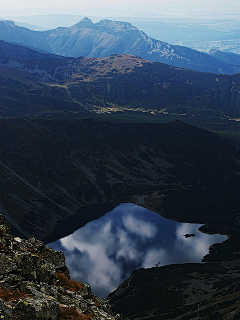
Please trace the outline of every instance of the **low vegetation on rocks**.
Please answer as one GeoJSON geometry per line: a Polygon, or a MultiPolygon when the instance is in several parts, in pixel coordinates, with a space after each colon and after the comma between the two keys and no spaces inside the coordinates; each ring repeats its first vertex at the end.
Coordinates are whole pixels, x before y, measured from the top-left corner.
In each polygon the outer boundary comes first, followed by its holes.
{"type": "Polygon", "coordinates": [[[90,286],[70,279],[69,272],[65,264],[65,258],[62,252],[57,252],[47,247],[40,241],[33,238],[26,240],[14,236],[9,234],[10,228],[6,222],[4,217],[0,214],[0,315],[0,319],[5,319],[32,320],[36,319],[61,320],[67,319],[82,320],[98,319],[119,320],[124,318],[119,315],[113,316],[107,299],[98,298],[92,294],[90,286]]]}

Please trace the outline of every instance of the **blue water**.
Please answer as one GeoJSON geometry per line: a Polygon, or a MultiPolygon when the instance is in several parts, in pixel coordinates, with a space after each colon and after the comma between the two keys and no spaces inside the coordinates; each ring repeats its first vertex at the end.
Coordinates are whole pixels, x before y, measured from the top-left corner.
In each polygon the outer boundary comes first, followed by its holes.
{"type": "Polygon", "coordinates": [[[226,240],[226,236],[220,235],[210,235],[202,233],[197,229],[202,225],[197,224],[181,223],[166,219],[153,212],[138,206],[131,204],[121,204],[97,220],[93,220],[70,235],[48,245],[55,250],[60,250],[65,254],[66,262],[72,278],[91,285],[93,293],[101,297],[105,297],[130,275],[135,270],[141,268],[149,268],[157,265],[162,266],[170,264],[192,262],[201,262],[203,256],[207,254],[211,245],[226,240]],[[195,236],[185,237],[190,234],[195,236]]]}

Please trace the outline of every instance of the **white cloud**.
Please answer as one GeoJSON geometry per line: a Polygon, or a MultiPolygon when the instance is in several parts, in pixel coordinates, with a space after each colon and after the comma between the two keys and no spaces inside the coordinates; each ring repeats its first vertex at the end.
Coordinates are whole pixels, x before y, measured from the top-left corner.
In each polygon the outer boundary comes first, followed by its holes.
{"type": "Polygon", "coordinates": [[[178,226],[176,230],[176,238],[175,247],[178,252],[183,252],[190,262],[193,261],[201,261],[204,255],[208,253],[210,246],[214,243],[218,243],[224,241],[227,237],[220,235],[211,235],[199,232],[198,228],[202,225],[185,223],[178,226]],[[183,237],[187,234],[195,234],[195,237],[183,237]]]}
{"type": "Polygon", "coordinates": [[[225,237],[218,235],[213,236],[201,233],[197,230],[200,225],[188,224],[179,224],[173,221],[167,220],[154,213],[142,208],[129,204],[125,204],[119,206],[109,213],[97,220],[92,221],[71,235],[51,245],[53,249],[62,250],[66,257],[66,262],[70,271],[71,277],[78,280],[91,285],[94,293],[100,296],[107,296],[108,293],[113,290],[135,270],[142,267],[147,268],[155,266],[159,261],[161,266],[175,263],[196,262],[200,262],[202,258],[208,251],[209,246],[214,243],[223,241],[225,237]],[[194,233],[197,236],[187,238],[183,235],[194,233]],[[59,249],[59,242],[61,245],[59,249]]]}
{"type": "Polygon", "coordinates": [[[133,216],[128,215],[123,217],[123,223],[125,227],[128,231],[137,235],[141,235],[141,237],[149,239],[154,238],[157,232],[157,228],[151,223],[144,220],[145,221],[139,219],[134,216],[133,216]]]}
{"type": "Polygon", "coordinates": [[[115,248],[116,259],[119,260],[123,259],[126,261],[135,261],[139,259],[142,254],[136,242],[132,241],[132,239],[128,232],[118,227],[116,235],[116,240],[118,244],[114,246],[115,248]]]}
{"type": "Polygon", "coordinates": [[[161,266],[171,263],[169,261],[169,255],[165,249],[161,248],[162,249],[152,249],[148,250],[144,258],[142,265],[143,268],[150,268],[154,266],[159,263],[160,263],[160,267],[161,266]]]}
{"type": "Polygon", "coordinates": [[[67,252],[63,250],[66,257],[66,262],[69,267],[70,271],[72,277],[86,283],[90,283],[95,290],[95,293],[101,295],[105,295],[115,288],[116,285],[121,281],[122,271],[121,265],[114,261],[108,253],[108,250],[111,249],[114,244],[111,240],[113,235],[111,229],[111,223],[109,222],[100,226],[100,228],[96,228],[96,223],[92,227],[90,224],[85,228],[79,230],[72,235],[60,240],[62,247],[70,251],[67,252]],[[94,234],[94,237],[88,236],[94,234]]]}

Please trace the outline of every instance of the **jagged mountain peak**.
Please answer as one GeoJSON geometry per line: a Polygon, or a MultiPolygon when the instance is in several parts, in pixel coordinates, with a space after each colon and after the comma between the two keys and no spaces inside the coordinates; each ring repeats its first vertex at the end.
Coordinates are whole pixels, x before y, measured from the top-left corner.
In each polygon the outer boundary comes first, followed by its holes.
{"type": "Polygon", "coordinates": [[[7,20],[1,19],[0,22],[1,23],[7,24],[12,26],[16,26],[17,25],[13,22],[15,21],[9,20],[7,20]]]}
{"type": "Polygon", "coordinates": [[[101,20],[97,23],[93,23],[92,20],[86,17],[84,18],[76,24],[69,28],[75,27],[82,28],[86,27],[90,27],[96,29],[102,28],[104,27],[112,30],[118,32],[118,31],[133,30],[139,30],[138,28],[134,27],[131,23],[120,21],[116,21],[107,19],[103,19],[101,20]]]}
{"type": "Polygon", "coordinates": [[[72,27],[76,26],[74,27],[80,27],[80,28],[88,26],[92,26],[93,24],[92,20],[86,17],[84,18],[72,27]]]}
{"type": "Polygon", "coordinates": [[[87,17],[85,17],[81,20],[82,24],[84,22],[85,24],[85,22],[89,23],[93,23],[91,19],[87,17]]]}
{"type": "Polygon", "coordinates": [[[139,29],[135,27],[130,23],[129,22],[117,21],[105,19],[101,20],[100,21],[100,22],[96,24],[101,27],[106,27],[111,28],[116,30],[114,31],[121,31],[119,30],[130,29],[137,30],[139,29]]]}

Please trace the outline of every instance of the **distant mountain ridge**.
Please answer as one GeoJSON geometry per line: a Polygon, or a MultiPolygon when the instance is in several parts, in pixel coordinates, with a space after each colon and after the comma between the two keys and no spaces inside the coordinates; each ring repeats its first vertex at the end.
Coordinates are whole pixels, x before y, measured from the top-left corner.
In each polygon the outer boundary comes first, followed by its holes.
{"type": "Polygon", "coordinates": [[[159,62],[178,67],[186,68],[198,71],[224,74],[232,74],[240,72],[240,67],[222,62],[207,54],[203,53],[184,47],[169,44],[149,37],[142,31],[126,22],[103,20],[97,23],[93,23],[90,19],[85,18],[71,27],[63,27],[41,32],[29,30],[29,29],[17,26],[11,21],[0,21],[0,40],[18,44],[42,50],[59,55],[74,57],[84,56],[85,57],[105,57],[114,54],[129,54],[141,57],[155,62],[159,62]]]}
{"type": "Polygon", "coordinates": [[[236,65],[240,66],[240,55],[238,54],[233,53],[229,52],[224,52],[217,50],[211,49],[213,50],[210,50],[209,54],[220,61],[230,64],[234,63],[234,65],[236,65]]]}

